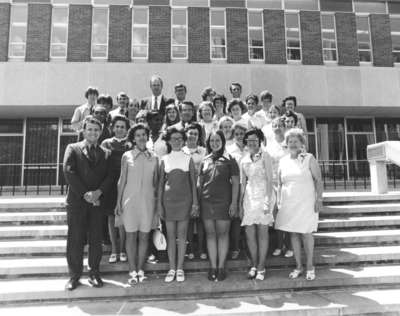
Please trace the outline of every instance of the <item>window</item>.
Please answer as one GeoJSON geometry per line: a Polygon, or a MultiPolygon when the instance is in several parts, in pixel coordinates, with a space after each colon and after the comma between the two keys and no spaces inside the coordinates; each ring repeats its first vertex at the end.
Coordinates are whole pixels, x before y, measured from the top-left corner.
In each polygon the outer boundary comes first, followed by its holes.
{"type": "Polygon", "coordinates": [[[108,52],[108,7],[93,7],[93,19],[92,24],[93,22],[92,31],[92,58],[103,58],[101,59],[107,58],[108,52]]]}
{"type": "Polygon", "coordinates": [[[395,63],[400,63],[400,16],[395,17],[391,16],[390,19],[391,27],[392,47],[393,58],[395,63]]]}
{"type": "Polygon", "coordinates": [[[355,0],[354,3],[354,11],[360,13],[386,13],[386,3],[384,2],[374,1],[370,1],[364,0],[360,1],[355,0]]]}
{"type": "Polygon", "coordinates": [[[282,9],[282,4],[281,0],[271,0],[267,1],[263,0],[247,0],[247,8],[251,8],[268,9],[282,9]]]}
{"type": "Polygon", "coordinates": [[[323,55],[324,61],[336,61],[337,59],[336,41],[335,24],[335,19],[333,14],[321,14],[322,41],[323,49],[323,55]]]}
{"type": "Polygon", "coordinates": [[[353,11],[352,2],[353,1],[345,0],[320,0],[320,7],[321,11],[338,12],[351,12],[353,11]]]}
{"type": "Polygon", "coordinates": [[[147,58],[148,56],[148,8],[136,8],[136,6],[133,10],[132,34],[132,58],[147,58]]]}
{"type": "Polygon", "coordinates": [[[315,137],[316,135],[315,131],[314,118],[308,118],[306,119],[307,131],[307,138],[308,152],[312,153],[314,155],[317,159],[316,141],[315,137]]]}
{"type": "Polygon", "coordinates": [[[52,17],[52,26],[51,41],[50,56],[53,58],[66,58],[67,52],[67,44],[68,22],[68,6],[53,6],[52,17]]]}
{"type": "Polygon", "coordinates": [[[208,7],[209,5],[209,1],[207,0],[189,0],[191,1],[185,0],[171,0],[171,6],[188,6],[188,2],[190,2],[190,7],[208,7]]]}
{"type": "Polygon", "coordinates": [[[287,52],[287,60],[301,60],[301,45],[300,36],[299,17],[298,13],[285,13],[286,40],[287,52]]]}
{"type": "Polygon", "coordinates": [[[319,8],[318,4],[318,0],[284,0],[284,5],[285,9],[305,10],[318,10],[319,8]]]}
{"type": "Polygon", "coordinates": [[[210,35],[211,41],[211,59],[226,59],[226,33],[225,35],[226,30],[225,11],[223,10],[218,10],[212,9],[214,10],[210,10],[210,18],[211,24],[210,28],[211,36],[210,35]]]}
{"type": "Polygon", "coordinates": [[[400,3],[395,1],[390,1],[386,4],[388,4],[388,10],[389,14],[400,14],[400,3]]]}
{"type": "Polygon", "coordinates": [[[372,58],[371,51],[371,43],[370,36],[369,21],[369,17],[367,16],[356,16],[357,32],[358,49],[359,53],[359,58],[361,62],[371,62],[372,58]]]}
{"type": "Polygon", "coordinates": [[[9,51],[9,57],[23,58],[25,57],[26,45],[27,21],[27,5],[11,5],[10,24],[10,28],[9,51]]]}
{"type": "Polygon", "coordinates": [[[66,183],[63,172],[62,163],[66,148],[68,144],[76,142],[77,138],[77,136],[76,132],[72,129],[70,121],[72,121],[69,119],[60,119],[61,123],[61,127],[60,134],[59,144],[58,171],[58,183],[59,185],[63,184],[67,184],[66,183]]]}
{"type": "Polygon", "coordinates": [[[248,35],[249,41],[249,56],[251,60],[264,60],[264,46],[263,23],[263,15],[262,11],[248,11],[248,27],[249,37],[248,35]]]}
{"type": "Polygon", "coordinates": [[[172,9],[172,58],[183,59],[187,59],[187,47],[188,49],[187,40],[187,9],[172,9]]]}
{"type": "Polygon", "coordinates": [[[377,142],[390,141],[400,141],[400,118],[376,118],[375,121],[377,142]]]}

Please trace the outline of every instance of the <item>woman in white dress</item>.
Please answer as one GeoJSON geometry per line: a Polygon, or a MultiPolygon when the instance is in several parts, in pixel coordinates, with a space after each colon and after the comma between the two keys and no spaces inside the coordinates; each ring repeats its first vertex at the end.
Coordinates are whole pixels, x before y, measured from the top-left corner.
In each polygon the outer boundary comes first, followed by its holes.
{"type": "Polygon", "coordinates": [[[240,215],[242,219],[241,225],[245,226],[247,242],[251,257],[252,265],[248,273],[248,279],[264,280],[265,274],[265,263],[269,242],[269,227],[273,222],[273,216],[272,211],[274,204],[274,199],[272,183],[272,162],[270,156],[266,152],[261,150],[261,145],[264,140],[263,132],[258,129],[251,129],[244,135],[244,144],[246,144],[249,152],[241,161],[240,167],[241,183],[240,215]]]}
{"type": "Polygon", "coordinates": [[[303,272],[301,253],[301,242],[303,242],[306,258],[306,280],[315,280],[315,269],[313,265],[313,261],[314,239],[312,233],[317,231],[318,221],[318,214],[322,207],[322,185],[320,168],[316,160],[312,154],[302,152],[305,142],[305,138],[301,129],[294,128],[286,132],[285,139],[288,146],[289,154],[281,159],[279,163],[278,174],[278,206],[279,210],[277,215],[275,227],[280,230],[290,232],[292,245],[296,262],[296,268],[289,274],[289,278],[295,279],[299,277],[303,272]]]}
{"type": "Polygon", "coordinates": [[[218,127],[223,133],[226,141],[226,145],[225,146],[227,147],[233,144],[234,144],[233,131],[233,126],[235,123],[235,122],[232,118],[228,116],[223,116],[218,122],[218,127]]]}

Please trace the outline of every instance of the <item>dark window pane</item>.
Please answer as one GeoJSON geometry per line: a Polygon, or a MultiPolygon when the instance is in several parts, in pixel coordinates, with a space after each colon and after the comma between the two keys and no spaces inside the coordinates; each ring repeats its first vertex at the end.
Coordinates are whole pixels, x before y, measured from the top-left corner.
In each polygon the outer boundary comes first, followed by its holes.
{"type": "Polygon", "coordinates": [[[320,7],[321,11],[344,12],[352,12],[352,1],[348,0],[320,0],[320,7]]]}
{"type": "Polygon", "coordinates": [[[63,161],[65,150],[68,144],[77,142],[78,138],[76,135],[70,135],[66,136],[61,136],[60,139],[60,155],[59,160],[62,164],[63,161]]]}
{"type": "Polygon", "coordinates": [[[390,14],[400,14],[400,2],[395,2],[389,1],[388,4],[388,10],[390,14]]]}
{"type": "Polygon", "coordinates": [[[350,132],[373,132],[372,120],[370,119],[347,119],[347,131],[350,132]]]}
{"type": "Polygon", "coordinates": [[[346,160],[345,146],[345,142],[344,121],[342,118],[322,118],[317,120],[318,154],[319,160],[346,160]]]}
{"type": "Polygon", "coordinates": [[[316,156],[316,150],[315,139],[315,135],[313,134],[308,134],[308,139],[307,137],[308,143],[308,152],[313,154],[315,158],[316,156]]]}
{"type": "Polygon", "coordinates": [[[55,163],[53,166],[25,166],[24,171],[24,185],[55,185],[56,183],[56,177],[57,167],[55,163]]]}
{"type": "Polygon", "coordinates": [[[71,120],[69,119],[63,119],[62,122],[62,132],[65,133],[77,133],[72,129],[71,120]]]}
{"type": "Polygon", "coordinates": [[[262,59],[260,60],[264,59],[264,53],[263,48],[251,48],[250,51],[250,59],[262,59]]]}
{"type": "Polygon", "coordinates": [[[375,119],[376,131],[377,142],[390,141],[388,140],[396,141],[400,141],[400,118],[379,118],[375,119]]]}
{"type": "Polygon", "coordinates": [[[314,119],[310,118],[311,119],[306,119],[306,121],[307,131],[312,132],[314,132],[314,119]]]}
{"type": "Polygon", "coordinates": [[[23,133],[23,120],[17,119],[19,120],[11,119],[0,119],[0,133],[23,133]]]}
{"type": "Polygon", "coordinates": [[[14,165],[8,166],[0,165],[0,186],[20,186],[21,182],[22,166],[20,165],[14,165]]]}
{"type": "Polygon", "coordinates": [[[2,136],[4,137],[0,137],[0,163],[8,163],[6,164],[13,163],[21,163],[22,161],[23,136],[2,136]]]}

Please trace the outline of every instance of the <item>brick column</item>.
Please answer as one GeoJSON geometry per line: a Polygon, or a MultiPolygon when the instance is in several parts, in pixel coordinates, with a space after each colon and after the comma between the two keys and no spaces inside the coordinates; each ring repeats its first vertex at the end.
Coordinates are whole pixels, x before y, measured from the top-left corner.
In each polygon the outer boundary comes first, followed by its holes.
{"type": "Polygon", "coordinates": [[[51,26],[52,8],[51,4],[34,4],[30,3],[28,6],[27,38],[26,47],[26,55],[25,59],[27,62],[44,61],[49,61],[50,42],[51,32],[51,26]]]}
{"type": "Polygon", "coordinates": [[[91,43],[92,21],[92,5],[70,5],[69,8],[68,39],[67,61],[74,62],[87,62],[91,60],[91,43]]]}
{"type": "Polygon", "coordinates": [[[148,62],[162,62],[167,63],[171,61],[171,10],[169,6],[149,6],[149,55],[148,62]]]}
{"type": "Polygon", "coordinates": [[[109,31],[108,54],[108,61],[113,62],[131,62],[131,36],[132,26],[132,11],[129,6],[119,5],[111,5],[109,8],[109,31]]]}
{"type": "Polygon", "coordinates": [[[8,52],[9,38],[10,16],[10,4],[8,3],[0,3],[0,62],[7,61],[8,59],[8,52]]]}
{"type": "Polygon", "coordinates": [[[359,59],[357,38],[356,27],[356,21],[354,13],[340,13],[335,13],[336,31],[337,44],[338,60],[338,65],[349,66],[359,66],[359,59]]]}
{"type": "Polygon", "coordinates": [[[249,63],[248,40],[248,32],[247,13],[247,9],[235,8],[227,8],[226,11],[227,45],[227,63],[249,63]]]}
{"type": "Polygon", "coordinates": [[[370,21],[371,37],[373,56],[373,65],[375,66],[392,67],[393,65],[392,45],[391,32],[390,20],[389,15],[383,14],[370,14],[370,21]]]}
{"type": "Polygon", "coordinates": [[[287,64],[286,53],[285,25],[284,20],[284,10],[263,10],[264,28],[264,34],[265,56],[265,63],[272,64],[287,64]]]}
{"type": "Polygon", "coordinates": [[[322,65],[323,63],[322,47],[321,32],[321,20],[319,11],[300,11],[301,44],[302,54],[302,63],[305,65],[322,65]]]}
{"type": "Polygon", "coordinates": [[[193,7],[188,7],[188,59],[189,63],[210,63],[210,27],[209,8],[193,7]]]}

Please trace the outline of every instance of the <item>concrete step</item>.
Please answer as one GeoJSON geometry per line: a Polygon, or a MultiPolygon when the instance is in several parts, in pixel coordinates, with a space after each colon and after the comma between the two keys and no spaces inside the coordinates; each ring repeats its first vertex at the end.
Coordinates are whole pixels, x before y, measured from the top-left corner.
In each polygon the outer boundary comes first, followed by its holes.
{"type": "Polygon", "coordinates": [[[360,216],[348,217],[326,218],[321,218],[318,225],[318,229],[322,229],[347,228],[363,227],[386,226],[396,226],[400,225],[400,215],[384,215],[380,216],[360,216]]]}
{"type": "Polygon", "coordinates": [[[369,192],[338,192],[324,192],[323,195],[324,203],[352,202],[373,202],[380,201],[378,202],[389,201],[394,201],[396,202],[400,200],[400,191],[391,191],[385,194],[376,194],[369,192]]]}
{"type": "Polygon", "coordinates": [[[53,209],[63,209],[65,206],[65,196],[27,196],[17,197],[0,197],[0,212],[6,212],[19,211],[17,212],[26,211],[39,211],[53,209]]]}
{"type": "Polygon", "coordinates": [[[377,244],[382,243],[398,243],[400,240],[400,229],[386,229],[384,230],[372,230],[350,231],[324,232],[318,232],[314,234],[315,238],[315,243],[318,245],[327,244],[331,245],[342,244],[348,244],[371,243],[377,244]]]}
{"type": "Polygon", "coordinates": [[[269,315],[294,316],[333,316],[362,315],[366,316],[389,315],[394,316],[400,314],[400,304],[398,300],[400,296],[400,289],[393,287],[388,288],[362,289],[336,289],[320,291],[305,290],[301,291],[287,291],[271,293],[240,294],[234,295],[216,295],[210,298],[196,299],[186,299],[176,298],[172,300],[164,299],[133,301],[129,298],[75,301],[71,304],[70,302],[47,303],[43,302],[39,304],[29,303],[14,305],[8,304],[0,308],[0,315],[59,315],[80,316],[84,314],[98,315],[102,314],[113,315],[137,315],[148,316],[161,315],[178,316],[187,315],[191,316],[218,315],[253,316],[269,315]]]}
{"type": "Polygon", "coordinates": [[[17,223],[15,224],[22,223],[44,223],[42,222],[52,223],[56,222],[58,223],[62,222],[66,222],[66,211],[61,212],[57,211],[41,212],[8,212],[0,213],[0,224],[17,223]]]}
{"type": "Polygon", "coordinates": [[[335,216],[339,215],[343,215],[345,216],[351,214],[364,214],[373,213],[377,214],[384,213],[400,213],[400,203],[374,203],[362,204],[358,203],[356,204],[348,204],[328,205],[324,205],[324,207],[320,214],[321,217],[333,215],[335,216]]]}
{"type": "Polygon", "coordinates": [[[211,282],[207,280],[206,272],[187,273],[185,282],[179,284],[175,282],[166,284],[163,280],[165,273],[156,273],[148,274],[148,278],[144,283],[131,286],[127,284],[128,274],[104,275],[105,286],[100,289],[90,288],[83,279],[84,284],[77,289],[71,292],[63,290],[67,278],[54,277],[42,278],[29,278],[14,280],[5,280],[0,282],[0,303],[10,303],[40,301],[41,303],[51,301],[67,301],[81,299],[100,299],[111,298],[115,299],[125,297],[133,301],[168,299],[213,298],[223,295],[256,295],[260,293],[311,289],[341,288],[358,286],[375,285],[397,285],[400,281],[400,265],[373,265],[375,266],[328,268],[316,268],[317,278],[313,281],[306,281],[303,276],[295,280],[291,280],[287,277],[290,269],[268,269],[265,281],[246,280],[246,272],[229,272],[226,280],[222,282],[211,282]]]}
{"type": "Polygon", "coordinates": [[[36,238],[40,237],[45,238],[62,237],[66,237],[67,233],[67,225],[42,225],[38,226],[34,225],[26,225],[24,226],[0,226],[0,239],[5,239],[5,238],[9,239],[18,238],[36,238]]]}
{"type": "MultiPolygon", "coordinates": [[[[315,249],[314,258],[316,265],[329,265],[358,264],[368,262],[387,262],[400,261],[400,246],[383,246],[381,247],[345,247],[339,248],[330,247],[322,248],[318,247],[315,249]]],[[[40,275],[65,274],[68,272],[66,260],[64,256],[60,257],[49,256],[31,257],[24,256],[22,257],[2,257],[0,261],[0,277],[14,277],[26,275],[40,275]]],[[[115,264],[108,264],[108,253],[105,253],[102,258],[101,271],[105,273],[111,273],[124,272],[128,271],[128,264],[119,262],[115,264]]],[[[270,255],[267,259],[267,266],[276,268],[294,266],[295,263],[294,258],[274,257],[270,255]]],[[[209,264],[208,260],[189,260],[185,258],[184,269],[188,271],[204,271],[209,268],[209,264]]],[[[242,270],[248,268],[249,262],[244,255],[240,260],[227,260],[227,266],[231,269],[237,269],[242,270]]],[[[146,264],[145,271],[167,271],[169,267],[166,259],[155,264],[146,264]]],[[[87,264],[85,260],[85,270],[87,264]]]]}

